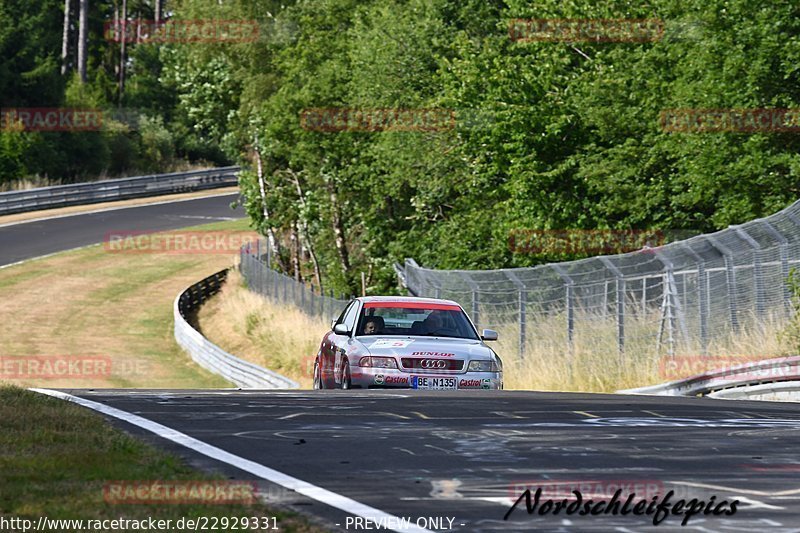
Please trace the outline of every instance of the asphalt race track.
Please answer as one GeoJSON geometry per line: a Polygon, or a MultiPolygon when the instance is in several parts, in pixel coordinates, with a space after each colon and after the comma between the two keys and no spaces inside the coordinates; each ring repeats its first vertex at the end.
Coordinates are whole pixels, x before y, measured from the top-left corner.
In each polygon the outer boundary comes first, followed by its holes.
{"type": "Polygon", "coordinates": [[[241,208],[234,211],[230,206],[238,197],[239,193],[193,199],[108,210],[94,213],[78,214],[55,218],[23,222],[7,226],[0,226],[0,266],[11,264],[28,259],[102,242],[107,233],[125,231],[164,231],[236,218],[243,218],[245,214],[241,208]]]}
{"type": "MultiPolygon", "coordinates": [[[[800,411],[796,404],[662,397],[500,391],[421,392],[417,391],[210,391],[74,390],[65,392],[142,416],[219,448],[398,517],[440,517],[445,527],[430,527],[431,531],[770,531],[779,532],[800,531],[800,411]],[[505,522],[503,516],[524,487],[556,486],[584,489],[585,498],[591,497],[590,487],[609,498],[617,486],[623,489],[622,500],[635,491],[639,500],[674,489],[676,499],[740,500],[734,516],[695,515],[684,528],[680,516],[670,516],[654,528],[651,516],[580,516],[528,515],[523,502],[505,522]],[[451,530],[446,518],[454,519],[451,530]]],[[[346,513],[266,482],[259,482],[267,500],[319,516],[330,529],[358,531],[346,513]]],[[[239,480],[254,477],[115,419],[115,424],[186,456],[195,465],[219,470],[239,480]]]]}

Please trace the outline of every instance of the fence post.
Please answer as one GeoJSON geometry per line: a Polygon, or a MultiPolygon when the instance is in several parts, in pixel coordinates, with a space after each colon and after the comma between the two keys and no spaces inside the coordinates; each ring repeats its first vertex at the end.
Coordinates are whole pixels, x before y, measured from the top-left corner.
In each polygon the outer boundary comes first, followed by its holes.
{"type": "Polygon", "coordinates": [[[654,248],[653,252],[656,257],[664,266],[664,279],[662,292],[663,296],[662,305],[662,317],[659,330],[657,350],[660,351],[661,342],[663,331],[663,326],[665,319],[669,325],[670,355],[674,355],[674,345],[675,319],[677,318],[679,327],[684,339],[686,346],[689,346],[689,337],[684,314],[680,299],[678,294],[677,285],[674,275],[674,264],[660,251],[654,248]]]}
{"type": "Polygon", "coordinates": [[[305,313],[307,313],[307,309],[305,307],[305,294],[306,290],[305,283],[303,280],[298,287],[300,294],[300,306],[301,310],[305,313]]]}
{"type": "Polygon", "coordinates": [[[730,322],[732,330],[737,334],[739,330],[738,315],[738,305],[735,287],[736,287],[736,275],[733,263],[733,255],[730,249],[718,241],[711,235],[705,235],[704,237],[711,245],[715,249],[723,256],[726,270],[726,280],[729,304],[730,322]]]}
{"type": "Polygon", "coordinates": [[[519,344],[518,353],[520,358],[522,358],[524,354],[526,342],[526,318],[527,298],[526,287],[516,275],[511,270],[502,270],[506,275],[516,286],[518,290],[518,313],[519,335],[519,344]]]}
{"type": "Polygon", "coordinates": [[[789,275],[788,258],[788,239],[771,224],[769,222],[762,220],[761,223],[771,236],[777,240],[780,244],[781,279],[783,291],[782,290],[785,312],[788,318],[791,313],[791,295],[787,280],[789,275]]]}
{"type": "Polygon", "coordinates": [[[471,293],[471,317],[476,327],[480,330],[479,323],[479,303],[478,286],[466,272],[460,272],[461,276],[466,282],[469,285],[471,293]]]}
{"type": "Polygon", "coordinates": [[[755,294],[755,312],[758,320],[763,320],[765,311],[765,296],[761,257],[761,246],[747,233],[740,226],[736,226],[734,230],[739,237],[750,245],[752,249],[754,286],[755,294]]]}
{"type": "Polygon", "coordinates": [[[699,303],[699,312],[700,328],[701,348],[703,355],[707,355],[708,341],[708,324],[709,306],[707,273],[705,267],[705,261],[701,255],[696,252],[688,243],[682,243],[682,247],[693,256],[697,264],[698,270],[698,282],[697,280],[699,303]]]}
{"type": "Polygon", "coordinates": [[[604,265],[608,268],[616,278],[616,301],[617,335],[619,355],[623,357],[625,348],[625,311],[624,307],[625,281],[624,277],[621,271],[612,263],[608,257],[600,256],[599,258],[604,265]]]}
{"type": "Polygon", "coordinates": [[[641,304],[642,312],[642,316],[646,318],[646,301],[647,287],[647,283],[648,277],[642,277],[642,295],[641,304]]]}
{"type": "Polygon", "coordinates": [[[257,264],[256,279],[252,280],[254,281],[255,291],[260,294],[263,294],[261,283],[262,278],[261,271],[261,254],[260,250],[261,240],[257,238],[256,243],[256,257],[257,259],[256,266],[257,264]]]}
{"type": "Polygon", "coordinates": [[[574,281],[560,265],[556,264],[549,265],[556,271],[560,278],[564,281],[565,287],[565,305],[567,313],[567,331],[568,347],[570,355],[572,355],[574,351],[574,281]]]}

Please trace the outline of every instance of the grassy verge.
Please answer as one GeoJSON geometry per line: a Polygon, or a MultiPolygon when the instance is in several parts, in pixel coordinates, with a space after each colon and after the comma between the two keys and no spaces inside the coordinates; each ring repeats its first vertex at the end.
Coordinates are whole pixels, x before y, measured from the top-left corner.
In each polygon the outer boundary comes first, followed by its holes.
{"type": "MultiPolygon", "coordinates": [[[[191,388],[230,387],[229,383],[195,364],[174,341],[172,307],[177,294],[191,284],[232,264],[235,256],[217,254],[169,255],[150,253],[125,254],[110,253],[99,245],[36,260],[0,270],[0,356],[6,361],[16,358],[32,360],[52,358],[103,358],[110,362],[110,371],[66,378],[34,372],[9,372],[7,368],[0,366],[0,380],[23,386],[98,388],[108,387],[159,388],[191,388]]],[[[248,223],[244,220],[201,226],[193,229],[245,231],[248,223]]]]}
{"type": "MultiPolygon", "coordinates": [[[[104,498],[104,487],[110,483],[143,481],[186,482],[221,481],[225,478],[197,472],[185,465],[181,459],[139,441],[114,428],[98,415],[79,406],[14,387],[4,386],[0,388],[0,420],[4,421],[0,437],[0,517],[37,520],[41,515],[51,519],[141,519],[172,520],[174,525],[181,517],[276,517],[279,530],[303,532],[320,530],[297,515],[269,508],[257,500],[251,504],[128,504],[113,503],[104,498]]],[[[75,531],[79,528],[64,527],[57,531],[75,531]]]]}
{"type": "MultiPolygon", "coordinates": [[[[519,358],[519,329],[510,319],[497,326],[501,340],[490,345],[503,357],[505,388],[520,390],[609,392],[675,380],[722,366],[733,366],[745,361],[760,360],[787,354],[790,347],[781,340],[779,321],[755,331],[743,330],[724,344],[716,343],[708,348],[709,357],[703,357],[698,346],[683,347],[672,359],[667,355],[665,345],[658,353],[656,343],[659,315],[641,317],[626,324],[626,353],[620,356],[616,340],[617,329],[613,320],[595,316],[576,316],[577,327],[572,351],[567,349],[566,318],[562,315],[529,317],[525,354],[519,358]]],[[[293,378],[307,388],[311,385],[314,356],[329,325],[318,319],[312,319],[294,307],[279,305],[249,291],[243,286],[241,276],[235,272],[221,293],[202,308],[199,319],[204,334],[227,351],[293,378]]]]}

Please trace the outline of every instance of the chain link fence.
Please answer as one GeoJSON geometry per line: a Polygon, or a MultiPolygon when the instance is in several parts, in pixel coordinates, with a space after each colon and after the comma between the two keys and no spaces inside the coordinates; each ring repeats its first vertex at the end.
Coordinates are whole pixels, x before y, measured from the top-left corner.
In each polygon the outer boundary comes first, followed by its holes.
{"type": "Polygon", "coordinates": [[[331,290],[328,295],[322,294],[315,290],[313,286],[296,280],[272,269],[269,263],[269,256],[266,252],[267,247],[265,242],[258,241],[241,248],[239,268],[250,290],[278,303],[295,305],[310,316],[317,316],[329,323],[331,319],[338,317],[348,302],[344,295],[336,298],[331,290]]]}
{"type": "Polygon", "coordinates": [[[770,340],[777,337],[792,313],[791,295],[787,280],[790,270],[800,262],[800,200],[779,213],[721,231],[634,252],[524,268],[493,270],[433,270],[420,267],[412,258],[395,267],[402,283],[412,295],[451,299],[460,303],[480,327],[499,329],[513,334],[521,356],[531,349],[570,354],[579,346],[581,350],[605,350],[607,356],[635,354],[659,357],[680,354],[704,354],[737,351],[768,355],[770,340]]]}

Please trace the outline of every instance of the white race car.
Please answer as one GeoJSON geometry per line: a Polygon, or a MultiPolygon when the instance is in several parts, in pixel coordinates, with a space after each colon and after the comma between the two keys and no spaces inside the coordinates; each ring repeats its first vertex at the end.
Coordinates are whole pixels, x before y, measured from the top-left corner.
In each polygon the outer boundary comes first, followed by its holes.
{"type": "Polygon", "coordinates": [[[480,336],[460,304],[448,300],[406,297],[364,297],[353,299],[332,323],[331,330],[323,339],[314,364],[314,389],[391,388],[450,390],[465,389],[503,389],[502,360],[484,341],[497,340],[497,332],[485,328],[480,336]]]}

